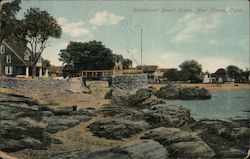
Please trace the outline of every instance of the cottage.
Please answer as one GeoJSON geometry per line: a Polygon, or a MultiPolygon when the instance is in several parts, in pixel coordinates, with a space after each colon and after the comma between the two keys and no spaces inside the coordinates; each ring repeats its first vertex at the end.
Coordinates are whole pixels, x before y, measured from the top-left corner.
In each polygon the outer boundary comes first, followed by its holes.
{"type": "MultiPolygon", "coordinates": [[[[18,76],[25,77],[32,75],[32,66],[30,60],[30,50],[23,43],[15,41],[4,41],[0,43],[0,76],[7,76],[14,77],[18,76]]],[[[36,67],[37,71],[37,76],[42,77],[44,71],[44,76],[48,76],[48,70],[42,67],[42,58],[40,58],[37,63],[36,67]]]]}
{"type": "Polygon", "coordinates": [[[213,75],[216,80],[217,83],[234,82],[234,79],[230,78],[227,70],[222,68],[221,68],[217,70],[213,75]]]}
{"type": "Polygon", "coordinates": [[[228,71],[225,69],[221,68],[219,69],[214,73],[211,74],[207,72],[204,74],[203,83],[219,83],[234,82],[234,79],[229,77],[228,71]]]}
{"type": "Polygon", "coordinates": [[[159,80],[158,71],[157,73],[158,67],[157,65],[140,65],[136,67],[138,68],[136,69],[142,70],[144,74],[145,73],[146,73],[148,77],[149,82],[158,82],[159,80]]]}

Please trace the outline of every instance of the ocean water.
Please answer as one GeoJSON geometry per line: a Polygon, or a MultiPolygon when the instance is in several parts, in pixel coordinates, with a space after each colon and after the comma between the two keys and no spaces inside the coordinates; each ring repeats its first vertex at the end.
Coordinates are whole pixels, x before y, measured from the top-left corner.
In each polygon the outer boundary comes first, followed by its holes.
{"type": "Polygon", "coordinates": [[[250,90],[213,90],[212,92],[211,90],[212,97],[211,99],[205,100],[167,100],[167,103],[177,105],[181,105],[186,108],[190,109],[192,117],[197,120],[206,119],[232,120],[239,119],[250,119],[250,90]]]}

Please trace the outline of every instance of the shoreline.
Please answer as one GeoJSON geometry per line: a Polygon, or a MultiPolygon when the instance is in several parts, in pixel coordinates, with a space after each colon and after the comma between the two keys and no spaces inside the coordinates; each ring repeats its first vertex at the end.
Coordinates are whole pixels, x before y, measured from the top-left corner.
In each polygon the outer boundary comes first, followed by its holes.
{"type": "MultiPolygon", "coordinates": [[[[208,90],[250,90],[250,84],[236,84],[238,83],[233,84],[229,83],[231,84],[174,84],[172,85],[177,85],[189,87],[197,87],[204,88],[208,90]]],[[[158,90],[162,87],[166,86],[168,84],[148,84],[148,86],[152,86],[156,88],[158,90]]]]}

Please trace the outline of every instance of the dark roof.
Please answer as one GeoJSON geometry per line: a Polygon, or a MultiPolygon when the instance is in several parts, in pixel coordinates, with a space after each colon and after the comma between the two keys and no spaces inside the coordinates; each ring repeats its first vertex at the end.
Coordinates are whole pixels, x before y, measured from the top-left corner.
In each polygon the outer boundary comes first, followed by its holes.
{"type": "Polygon", "coordinates": [[[140,65],[136,67],[139,69],[143,69],[143,72],[155,72],[158,68],[158,66],[156,65],[144,65],[142,66],[140,65]]]}
{"type": "Polygon", "coordinates": [[[26,45],[26,44],[21,42],[21,41],[11,39],[10,41],[10,39],[6,39],[5,41],[4,39],[4,42],[7,46],[8,47],[12,50],[23,63],[27,65],[28,64],[27,61],[24,61],[24,52],[25,54],[26,50],[29,50],[26,45]]]}
{"type": "Polygon", "coordinates": [[[159,70],[157,71],[163,72],[167,72],[171,70],[177,70],[177,68],[161,68],[156,70],[159,70]]]}
{"type": "Polygon", "coordinates": [[[217,70],[214,74],[227,74],[229,72],[225,69],[221,68],[217,70]]]}

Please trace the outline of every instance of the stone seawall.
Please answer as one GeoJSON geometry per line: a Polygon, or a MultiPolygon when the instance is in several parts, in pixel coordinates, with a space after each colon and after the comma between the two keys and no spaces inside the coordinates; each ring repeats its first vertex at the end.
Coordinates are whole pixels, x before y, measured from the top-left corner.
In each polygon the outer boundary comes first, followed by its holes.
{"type": "Polygon", "coordinates": [[[42,93],[52,93],[64,91],[70,88],[70,82],[65,80],[53,80],[41,79],[37,80],[25,79],[7,78],[0,78],[0,88],[6,88],[15,90],[21,92],[32,92],[37,93],[35,92],[42,93]]]}
{"type": "Polygon", "coordinates": [[[135,92],[141,88],[143,88],[147,87],[148,80],[146,74],[131,74],[127,75],[124,75],[118,76],[114,78],[112,84],[112,88],[109,94],[112,99],[118,102],[121,102],[121,100],[126,100],[126,96],[127,97],[131,95],[136,93],[135,92]]]}

